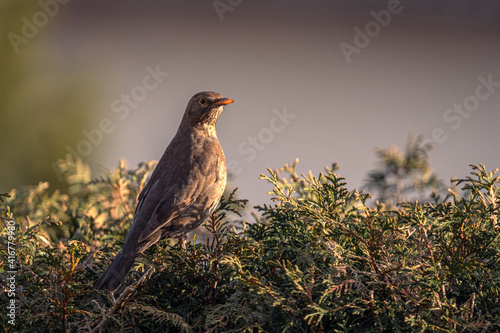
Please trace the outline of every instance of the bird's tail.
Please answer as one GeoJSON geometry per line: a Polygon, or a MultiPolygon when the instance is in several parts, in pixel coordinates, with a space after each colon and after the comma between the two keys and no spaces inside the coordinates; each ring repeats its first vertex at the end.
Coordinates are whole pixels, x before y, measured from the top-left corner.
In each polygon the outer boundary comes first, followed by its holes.
{"type": "Polygon", "coordinates": [[[99,290],[103,290],[114,291],[120,286],[126,275],[133,265],[138,254],[133,254],[120,252],[115,258],[112,263],[105,272],[100,278],[94,285],[94,289],[99,290]]]}

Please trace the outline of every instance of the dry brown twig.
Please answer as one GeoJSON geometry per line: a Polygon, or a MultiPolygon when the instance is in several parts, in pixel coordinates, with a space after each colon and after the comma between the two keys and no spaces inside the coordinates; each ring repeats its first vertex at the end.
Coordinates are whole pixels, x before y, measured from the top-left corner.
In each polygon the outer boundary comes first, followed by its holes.
{"type": "Polygon", "coordinates": [[[101,332],[107,325],[111,319],[111,318],[123,305],[129,298],[132,293],[147,279],[148,279],[153,272],[153,268],[149,268],[140,279],[131,285],[127,287],[113,303],[112,307],[110,308],[108,312],[99,323],[99,324],[94,327],[89,333],[97,333],[101,332]]]}

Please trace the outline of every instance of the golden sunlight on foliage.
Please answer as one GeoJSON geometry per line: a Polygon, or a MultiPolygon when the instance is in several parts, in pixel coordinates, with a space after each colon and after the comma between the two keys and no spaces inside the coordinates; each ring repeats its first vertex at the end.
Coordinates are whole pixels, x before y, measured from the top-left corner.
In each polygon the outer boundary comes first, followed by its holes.
{"type": "Polygon", "coordinates": [[[500,195],[498,170],[488,171],[483,165],[473,166],[470,177],[454,181],[463,191],[450,191],[447,196],[434,195],[431,202],[408,201],[392,208],[383,204],[366,205],[370,194],[347,190],[345,180],[336,173],[336,164],[316,176],[311,171],[307,176],[296,173],[297,161],[260,177],[275,186],[271,193],[274,203],[255,207],[261,215],[254,224],[237,218],[247,201],[236,199],[234,190],[223,197],[219,208],[204,225],[211,236],[200,243],[196,236],[183,248],[174,242],[163,241],[145,251],[114,297],[108,293],[93,290],[92,285],[119,249],[130,223],[137,196],[156,163],[147,161],[130,170],[121,160],[117,168],[98,180],[90,180],[87,165],[69,158],[58,163],[67,185],[68,193],[50,192],[47,183],[10,192],[10,197],[2,194],[1,269],[4,305],[14,299],[13,313],[2,312],[3,326],[7,331],[14,316],[16,331],[31,332],[47,331],[126,332],[133,327],[144,332],[171,331],[194,332],[248,332],[393,331],[462,331],[473,332],[496,331],[500,329],[500,226],[498,222],[500,195]]]}

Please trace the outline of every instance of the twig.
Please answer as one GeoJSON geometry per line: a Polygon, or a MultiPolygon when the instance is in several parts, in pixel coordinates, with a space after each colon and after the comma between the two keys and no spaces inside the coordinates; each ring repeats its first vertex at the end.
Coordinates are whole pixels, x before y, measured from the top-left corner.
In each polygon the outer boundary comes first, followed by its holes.
{"type": "Polygon", "coordinates": [[[111,308],[108,312],[99,323],[99,324],[92,329],[89,333],[98,333],[105,328],[111,319],[111,318],[123,305],[128,299],[131,294],[136,290],[138,286],[152,274],[154,268],[149,268],[147,272],[137,281],[133,284],[127,287],[120,295],[116,301],[113,301],[113,304],[111,308]]]}

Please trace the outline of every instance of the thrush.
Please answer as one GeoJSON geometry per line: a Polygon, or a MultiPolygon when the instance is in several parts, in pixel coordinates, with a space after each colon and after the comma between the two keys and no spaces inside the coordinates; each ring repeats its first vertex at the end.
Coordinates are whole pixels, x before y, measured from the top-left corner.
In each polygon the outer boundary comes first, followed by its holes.
{"type": "Polygon", "coordinates": [[[182,238],[205,221],[215,209],[226,186],[226,167],[225,156],[218,140],[215,128],[216,123],[223,110],[223,106],[235,102],[231,99],[223,97],[215,92],[201,92],[194,95],[189,102],[177,132],[158,163],[149,180],[139,195],[132,223],[125,239],[123,247],[106,271],[94,285],[95,289],[114,291],[119,287],[138,256],[149,247],[164,238],[182,238]]]}

